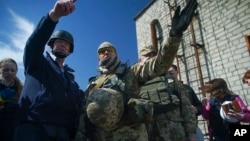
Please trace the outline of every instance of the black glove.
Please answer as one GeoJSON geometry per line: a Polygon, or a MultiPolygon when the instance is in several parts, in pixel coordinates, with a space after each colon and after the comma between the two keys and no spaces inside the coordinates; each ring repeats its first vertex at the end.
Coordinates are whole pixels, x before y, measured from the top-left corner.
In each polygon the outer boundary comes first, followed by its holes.
{"type": "Polygon", "coordinates": [[[197,7],[198,4],[196,0],[189,0],[188,4],[185,7],[180,14],[180,7],[179,5],[175,11],[172,21],[172,24],[170,32],[170,36],[173,37],[181,37],[183,32],[184,31],[186,30],[190,23],[192,19],[193,15],[194,12],[197,7]]]}

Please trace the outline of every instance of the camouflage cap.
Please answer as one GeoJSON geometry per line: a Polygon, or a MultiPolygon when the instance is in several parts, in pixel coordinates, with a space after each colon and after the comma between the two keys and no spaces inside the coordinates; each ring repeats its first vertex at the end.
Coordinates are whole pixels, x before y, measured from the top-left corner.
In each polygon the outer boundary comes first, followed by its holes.
{"type": "Polygon", "coordinates": [[[155,49],[150,45],[151,46],[145,46],[141,48],[140,47],[139,54],[141,56],[142,56],[152,52],[155,52],[156,53],[155,49]]]}
{"type": "Polygon", "coordinates": [[[105,48],[113,48],[115,51],[116,53],[116,49],[113,44],[112,44],[108,42],[104,42],[100,44],[97,50],[98,53],[100,49],[105,48]]]}
{"type": "Polygon", "coordinates": [[[87,99],[87,115],[91,122],[97,126],[104,128],[106,130],[110,130],[116,127],[118,122],[119,122],[123,115],[124,110],[123,103],[123,97],[121,93],[115,90],[108,88],[99,88],[91,93],[89,97],[87,99]]]}

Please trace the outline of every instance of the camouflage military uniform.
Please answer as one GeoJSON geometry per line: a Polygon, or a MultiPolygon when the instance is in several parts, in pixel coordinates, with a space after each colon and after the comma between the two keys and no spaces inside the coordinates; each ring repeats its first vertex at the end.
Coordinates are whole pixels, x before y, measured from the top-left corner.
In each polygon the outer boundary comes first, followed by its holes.
{"type": "MultiPolygon", "coordinates": [[[[169,38],[163,42],[162,46],[159,50],[158,54],[150,60],[145,62],[143,65],[138,63],[135,64],[130,67],[127,67],[117,79],[110,80],[109,78],[105,80],[101,87],[107,87],[112,88],[117,87],[111,84],[112,80],[119,80],[117,83],[121,83],[120,82],[120,79],[123,84],[119,84],[118,86],[124,95],[124,103],[125,105],[130,98],[139,98],[139,90],[140,84],[145,82],[149,80],[166,72],[171,65],[178,50],[181,38],[169,38]]],[[[91,141],[148,141],[148,136],[146,130],[145,123],[132,123],[126,122],[126,110],[120,123],[124,123],[119,125],[115,129],[108,131],[95,125],[90,122],[85,122],[89,119],[84,119],[86,116],[84,111],[86,111],[85,106],[83,106],[80,122],[80,128],[76,138],[77,141],[84,140],[84,136],[85,138],[86,134],[91,141]],[[88,133],[85,132],[87,129],[88,133]],[[85,131],[85,127],[87,128],[85,131]]],[[[87,96],[91,90],[98,82],[103,75],[100,75],[91,79],[90,78],[90,82],[86,91],[87,96]]],[[[118,76],[118,74],[114,73],[109,77],[118,76]]]]}
{"type": "Polygon", "coordinates": [[[190,137],[196,138],[196,130],[197,124],[195,116],[191,111],[191,105],[187,96],[187,92],[183,86],[179,81],[175,81],[168,85],[179,92],[181,101],[179,106],[176,106],[176,108],[167,112],[156,115],[154,115],[154,119],[152,123],[148,124],[147,123],[147,128],[149,136],[149,141],[185,141],[190,137]]]}

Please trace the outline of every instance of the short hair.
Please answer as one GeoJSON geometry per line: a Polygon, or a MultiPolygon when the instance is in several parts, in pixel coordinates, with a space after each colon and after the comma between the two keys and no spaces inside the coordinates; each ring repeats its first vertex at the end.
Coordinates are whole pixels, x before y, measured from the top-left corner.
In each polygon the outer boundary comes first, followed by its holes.
{"type": "Polygon", "coordinates": [[[242,78],[242,82],[245,84],[246,83],[245,79],[250,79],[250,70],[247,70],[242,78]]]}
{"type": "Polygon", "coordinates": [[[178,71],[178,67],[174,64],[173,64],[170,66],[176,70],[174,71],[178,71]]]}

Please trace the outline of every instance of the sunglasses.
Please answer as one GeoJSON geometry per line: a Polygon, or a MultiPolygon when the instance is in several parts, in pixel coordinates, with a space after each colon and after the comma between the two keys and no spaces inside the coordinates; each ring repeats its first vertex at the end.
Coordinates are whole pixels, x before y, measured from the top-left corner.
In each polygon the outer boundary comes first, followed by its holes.
{"type": "Polygon", "coordinates": [[[98,54],[104,54],[106,51],[110,53],[114,53],[115,52],[114,48],[103,48],[98,50],[98,54]]]}

